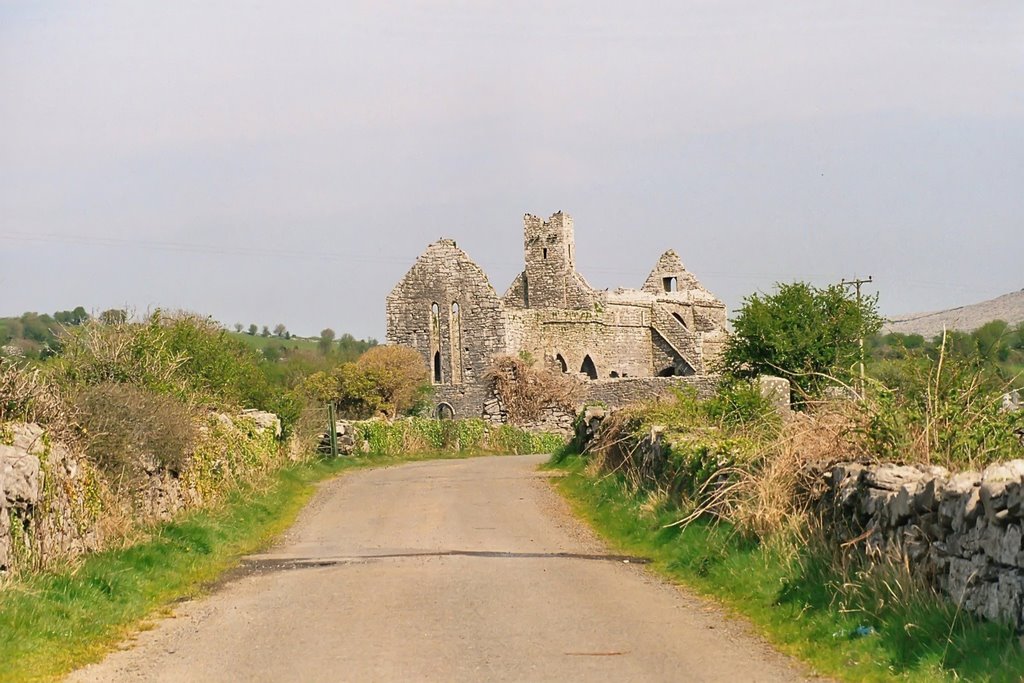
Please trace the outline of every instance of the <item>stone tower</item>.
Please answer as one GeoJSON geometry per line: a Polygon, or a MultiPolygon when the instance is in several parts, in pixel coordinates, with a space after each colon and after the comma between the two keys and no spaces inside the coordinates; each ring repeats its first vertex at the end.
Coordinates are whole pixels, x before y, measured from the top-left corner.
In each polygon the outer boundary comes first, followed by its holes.
{"type": "Polygon", "coordinates": [[[574,228],[573,219],[563,212],[557,212],[546,221],[527,213],[524,217],[524,248],[526,268],[523,283],[525,307],[535,309],[569,309],[592,306],[592,290],[576,272],[574,228]]]}

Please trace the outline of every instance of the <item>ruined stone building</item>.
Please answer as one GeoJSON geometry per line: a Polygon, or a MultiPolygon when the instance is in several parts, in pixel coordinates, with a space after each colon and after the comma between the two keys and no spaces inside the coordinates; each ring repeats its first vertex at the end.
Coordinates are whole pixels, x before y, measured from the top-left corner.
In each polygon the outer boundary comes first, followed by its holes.
{"type": "Polygon", "coordinates": [[[577,373],[586,383],[588,399],[616,403],[647,396],[668,385],[698,382],[709,375],[711,364],[719,355],[727,335],[726,307],[686,270],[674,250],[663,253],[641,289],[594,290],[577,270],[573,219],[560,211],[546,220],[528,214],[524,218],[525,269],[500,297],[483,271],[449,238],[431,244],[387,298],[387,341],[412,347],[420,352],[431,369],[437,402],[461,417],[480,416],[488,395],[483,378],[496,355],[526,355],[564,373],[577,373]]]}

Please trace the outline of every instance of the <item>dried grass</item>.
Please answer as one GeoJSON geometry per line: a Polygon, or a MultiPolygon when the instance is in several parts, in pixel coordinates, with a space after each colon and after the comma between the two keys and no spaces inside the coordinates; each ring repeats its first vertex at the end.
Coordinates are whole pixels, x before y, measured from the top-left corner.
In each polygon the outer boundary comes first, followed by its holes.
{"type": "Polygon", "coordinates": [[[78,433],[76,427],[78,416],[74,406],[68,402],[59,387],[42,375],[38,369],[30,369],[7,360],[0,360],[0,422],[16,421],[37,423],[45,426],[54,434],[69,442],[77,442],[78,433]]]}

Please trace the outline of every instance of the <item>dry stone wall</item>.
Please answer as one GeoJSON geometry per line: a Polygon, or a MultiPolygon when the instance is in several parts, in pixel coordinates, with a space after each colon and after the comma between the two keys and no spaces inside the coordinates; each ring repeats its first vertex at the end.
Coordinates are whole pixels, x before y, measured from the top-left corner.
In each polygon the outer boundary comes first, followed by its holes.
{"type": "MultiPolygon", "coordinates": [[[[990,465],[982,471],[951,473],[943,467],[862,462],[850,462],[809,469],[805,494],[811,508],[820,514],[826,533],[838,543],[862,550],[867,556],[878,561],[905,562],[914,573],[967,612],[992,620],[1008,623],[1024,632],[1024,459],[990,465]]],[[[641,470],[638,475],[649,480],[655,464],[666,456],[656,427],[631,449],[641,470]]],[[[585,448],[596,437],[609,410],[589,407],[577,422],[576,443],[585,448]]],[[[777,395],[780,407],[784,409],[789,387],[777,378],[766,378],[759,383],[768,396],[777,395]]]]}
{"type": "Polygon", "coordinates": [[[1021,631],[1024,627],[1024,460],[991,465],[983,471],[952,474],[940,467],[855,463],[838,464],[822,475],[826,490],[821,505],[838,541],[860,540],[869,554],[905,559],[915,571],[929,580],[935,587],[967,611],[992,620],[1009,622],[1021,631]]]}
{"type": "MultiPolygon", "coordinates": [[[[14,570],[42,569],[105,547],[133,527],[169,519],[183,509],[197,507],[216,492],[209,490],[210,482],[158,469],[147,470],[129,494],[115,494],[88,459],[63,443],[53,441],[45,430],[36,424],[0,423],[0,576],[14,570]]],[[[223,424],[220,435],[229,435],[231,439],[207,443],[206,464],[212,471],[229,472],[233,478],[244,479],[272,465],[269,460],[277,455],[276,438],[280,433],[280,422],[275,415],[250,411],[241,418],[217,417],[223,424]],[[259,452],[265,443],[274,443],[273,452],[259,452]],[[237,450],[249,451],[239,461],[237,450]]]]}

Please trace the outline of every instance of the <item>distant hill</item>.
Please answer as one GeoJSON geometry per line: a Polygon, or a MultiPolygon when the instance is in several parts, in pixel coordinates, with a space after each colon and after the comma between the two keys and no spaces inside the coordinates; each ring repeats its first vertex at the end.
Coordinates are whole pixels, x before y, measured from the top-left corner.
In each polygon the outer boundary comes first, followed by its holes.
{"type": "Polygon", "coordinates": [[[1024,320],[1024,289],[978,303],[940,311],[903,315],[890,318],[882,331],[887,332],[896,332],[906,334],[919,334],[927,338],[942,334],[943,328],[967,332],[972,331],[993,320],[1000,319],[1014,326],[1024,320]]]}

